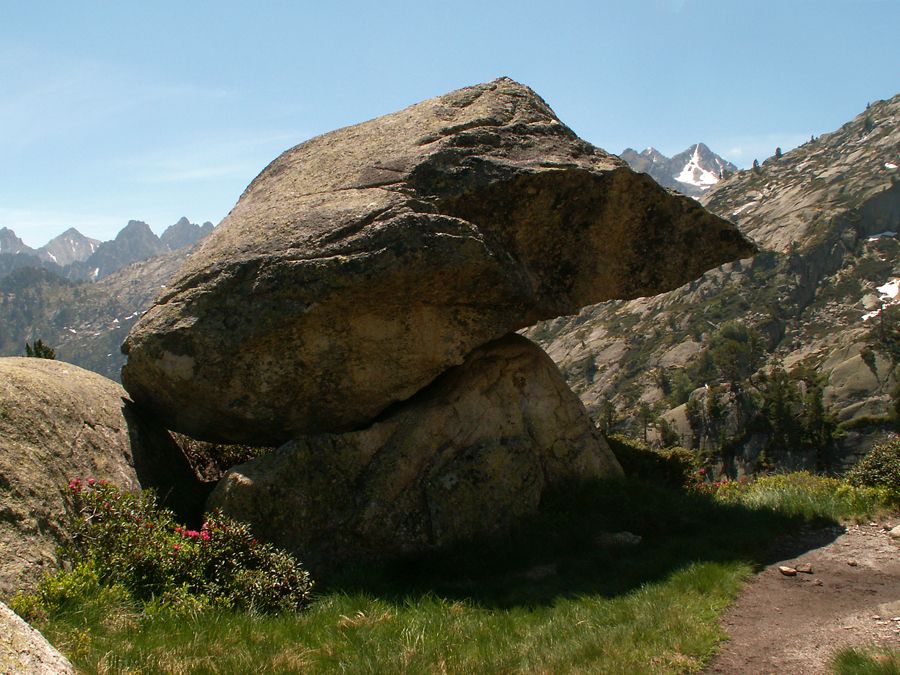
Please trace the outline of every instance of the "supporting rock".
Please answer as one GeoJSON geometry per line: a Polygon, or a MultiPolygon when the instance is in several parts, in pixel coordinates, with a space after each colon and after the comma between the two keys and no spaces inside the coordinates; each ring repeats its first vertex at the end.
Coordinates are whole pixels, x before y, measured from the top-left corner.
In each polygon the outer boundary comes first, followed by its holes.
{"type": "Polygon", "coordinates": [[[292,551],[314,568],[361,555],[383,555],[443,545],[469,536],[501,529],[536,509],[546,488],[564,481],[621,475],[621,468],[548,355],[522,336],[510,335],[474,351],[461,366],[451,369],[410,400],[396,406],[365,430],[345,433],[307,436],[290,442],[273,452],[232,469],[220,482],[210,498],[210,507],[220,507],[231,516],[249,522],[258,536],[292,551]]]}

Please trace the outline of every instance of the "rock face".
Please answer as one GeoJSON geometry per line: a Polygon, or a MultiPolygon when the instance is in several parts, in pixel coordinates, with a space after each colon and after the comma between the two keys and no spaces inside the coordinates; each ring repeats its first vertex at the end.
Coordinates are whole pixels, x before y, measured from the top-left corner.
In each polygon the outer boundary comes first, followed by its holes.
{"type": "Polygon", "coordinates": [[[67,675],[76,673],[71,663],[45,639],[43,635],[18,616],[0,601],[0,672],[6,674],[33,675],[67,675]]]}
{"type": "Polygon", "coordinates": [[[252,182],[237,204],[131,332],[122,349],[128,356],[122,380],[135,401],[155,412],[175,429],[206,440],[277,445],[299,434],[350,431],[368,423],[391,404],[407,399],[477,347],[541,319],[573,312],[587,303],[656,293],[680,285],[713,265],[752,253],[754,249],[730,224],[713,216],[688,199],[668,194],[647,176],[634,173],[622,161],[579,139],[532,90],[506,78],[446,94],[387,116],[320,136],[283,153],[252,182]]]}
{"type": "Polygon", "coordinates": [[[190,483],[185,464],[178,464],[178,452],[167,433],[149,428],[127,405],[126,393],[117,383],[67,363],[41,358],[0,358],[0,552],[0,597],[36,583],[44,571],[56,564],[55,549],[60,540],[59,520],[63,512],[63,491],[71,477],[105,479],[128,491],[152,485],[160,488],[163,495],[173,487],[181,498],[180,488],[190,483]]]}
{"type": "Polygon", "coordinates": [[[327,564],[354,554],[385,554],[445,544],[463,537],[499,529],[536,508],[546,487],[567,479],[581,479],[621,474],[620,467],[549,357],[535,345],[519,335],[510,335],[474,351],[462,365],[451,369],[412,399],[393,408],[367,429],[341,434],[325,434],[301,437],[268,454],[232,469],[217,485],[209,504],[251,524],[256,535],[296,552],[306,563],[327,564]]]}
{"type": "Polygon", "coordinates": [[[114,240],[101,243],[93,254],[83,262],[84,277],[92,281],[98,280],[131,263],[147,259],[165,253],[167,248],[144,222],[132,220],[117,234],[114,240]]]}

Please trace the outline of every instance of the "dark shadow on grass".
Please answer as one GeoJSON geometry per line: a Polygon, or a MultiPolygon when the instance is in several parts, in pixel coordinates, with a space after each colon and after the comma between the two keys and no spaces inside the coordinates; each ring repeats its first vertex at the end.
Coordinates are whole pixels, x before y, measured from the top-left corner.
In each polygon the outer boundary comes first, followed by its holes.
{"type": "MultiPolygon", "coordinates": [[[[320,590],[358,592],[399,602],[428,593],[451,599],[464,599],[486,607],[542,606],[561,598],[585,595],[620,596],[646,583],[661,580],[693,562],[745,561],[760,566],[804,552],[785,549],[786,533],[799,531],[805,521],[769,511],[719,504],[711,496],[635,479],[572,484],[547,496],[539,513],[504,535],[463,542],[449,548],[350,569],[320,583],[320,590]],[[642,538],[638,544],[620,543],[614,535],[625,531],[642,538]]],[[[840,530],[826,520],[797,540],[808,550],[832,541],[840,530]]]]}

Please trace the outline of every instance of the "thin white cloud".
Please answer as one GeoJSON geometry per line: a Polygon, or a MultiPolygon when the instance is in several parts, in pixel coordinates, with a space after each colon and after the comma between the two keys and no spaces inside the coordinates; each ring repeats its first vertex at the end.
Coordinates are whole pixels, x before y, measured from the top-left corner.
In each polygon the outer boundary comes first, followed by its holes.
{"type": "Polygon", "coordinates": [[[21,150],[38,141],[67,137],[80,132],[101,130],[109,120],[152,106],[163,106],[190,100],[222,100],[232,93],[222,88],[202,87],[187,83],[166,83],[149,80],[118,65],[86,59],[71,60],[26,50],[12,53],[8,50],[0,53],[0,79],[4,84],[3,96],[0,100],[0,149],[21,150]]]}
{"type": "Polygon", "coordinates": [[[280,152],[303,140],[306,136],[293,132],[274,132],[269,134],[248,136],[243,138],[209,139],[184,145],[177,145],[129,158],[118,163],[122,169],[132,173],[132,180],[139,183],[161,183],[202,181],[232,177],[251,178],[280,152]]]}

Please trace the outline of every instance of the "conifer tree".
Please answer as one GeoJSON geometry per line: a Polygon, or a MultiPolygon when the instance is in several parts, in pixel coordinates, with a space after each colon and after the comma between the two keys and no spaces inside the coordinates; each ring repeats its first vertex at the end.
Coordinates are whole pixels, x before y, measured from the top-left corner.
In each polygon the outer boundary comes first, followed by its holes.
{"type": "Polygon", "coordinates": [[[32,347],[27,341],[25,345],[26,356],[36,358],[55,359],[55,349],[44,343],[41,339],[37,339],[32,347]]]}

